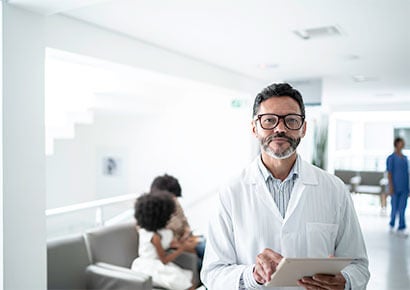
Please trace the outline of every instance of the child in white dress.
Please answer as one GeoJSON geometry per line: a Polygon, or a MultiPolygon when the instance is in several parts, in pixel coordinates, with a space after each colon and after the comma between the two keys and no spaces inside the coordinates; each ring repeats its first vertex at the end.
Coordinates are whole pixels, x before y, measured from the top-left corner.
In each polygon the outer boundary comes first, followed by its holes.
{"type": "Polygon", "coordinates": [[[171,262],[190,246],[181,243],[172,254],[165,251],[170,248],[171,243],[173,240],[173,234],[171,230],[165,229],[168,222],[175,210],[175,204],[170,194],[166,192],[157,192],[159,193],[145,194],[138,198],[135,205],[135,216],[139,229],[139,257],[134,260],[130,269],[144,273],[152,277],[153,285],[165,288],[171,290],[178,290],[195,289],[192,285],[192,281],[193,275],[192,271],[183,269],[171,262]]]}

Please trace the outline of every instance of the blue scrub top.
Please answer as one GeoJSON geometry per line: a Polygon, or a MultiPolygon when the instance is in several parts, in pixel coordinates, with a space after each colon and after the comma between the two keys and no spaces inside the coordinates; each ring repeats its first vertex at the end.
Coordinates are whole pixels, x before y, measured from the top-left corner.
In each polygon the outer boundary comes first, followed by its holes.
{"type": "Polygon", "coordinates": [[[387,170],[392,176],[393,185],[395,193],[402,193],[409,194],[409,179],[408,160],[406,155],[400,156],[394,153],[387,157],[386,166],[387,170]]]}

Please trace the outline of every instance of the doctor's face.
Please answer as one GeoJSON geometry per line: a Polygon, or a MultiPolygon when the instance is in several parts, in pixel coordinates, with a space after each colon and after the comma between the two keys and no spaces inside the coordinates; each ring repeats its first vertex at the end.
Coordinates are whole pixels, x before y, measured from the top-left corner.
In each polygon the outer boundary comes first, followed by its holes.
{"type": "Polygon", "coordinates": [[[275,96],[264,101],[260,105],[258,113],[252,122],[253,133],[259,141],[263,151],[270,156],[277,159],[284,159],[288,158],[294,154],[301,139],[305,136],[306,130],[306,124],[303,118],[300,117],[301,111],[298,103],[291,98],[286,96],[280,97],[275,96]],[[274,114],[272,115],[264,115],[266,114],[274,114]],[[283,116],[288,115],[287,118],[283,116]]]}

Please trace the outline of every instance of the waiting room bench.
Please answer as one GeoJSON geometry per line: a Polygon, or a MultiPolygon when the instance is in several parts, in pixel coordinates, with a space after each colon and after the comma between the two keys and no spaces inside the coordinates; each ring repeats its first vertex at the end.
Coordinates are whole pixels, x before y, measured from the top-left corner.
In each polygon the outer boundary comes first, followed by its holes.
{"type": "Polygon", "coordinates": [[[380,195],[380,194],[386,192],[387,180],[385,177],[385,173],[376,171],[363,171],[341,170],[335,170],[335,175],[339,177],[346,185],[350,192],[355,193],[359,193],[380,195]]]}
{"type": "MultiPolygon", "coordinates": [[[[82,235],[71,236],[52,240],[47,243],[47,273],[48,289],[102,289],[106,290],[110,289],[123,290],[152,290],[152,280],[150,276],[130,270],[131,263],[138,256],[138,233],[135,226],[135,222],[121,224],[94,229],[82,235]]],[[[194,281],[195,285],[199,285],[199,275],[197,267],[197,255],[189,253],[182,253],[174,262],[183,268],[192,270],[194,274],[194,281]]]]}

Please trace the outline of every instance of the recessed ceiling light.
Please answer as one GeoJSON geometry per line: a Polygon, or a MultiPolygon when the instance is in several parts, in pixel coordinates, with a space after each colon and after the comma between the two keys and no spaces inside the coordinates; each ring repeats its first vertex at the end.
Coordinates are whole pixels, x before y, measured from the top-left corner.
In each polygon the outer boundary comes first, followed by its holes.
{"type": "Polygon", "coordinates": [[[352,76],[353,80],[358,83],[367,82],[373,82],[378,81],[378,78],[373,76],[356,75],[352,76]]]}
{"type": "Polygon", "coordinates": [[[360,56],[355,54],[349,54],[345,56],[345,59],[350,61],[359,60],[360,58],[360,56]]]}
{"type": "Polygon", "coordinates": [[[293,31],[296,35],[304,40],[326,37],[342,36],[341,30],[337,27],[333,25],[334,26],[327,26],[304,29],[296,30],[293,31]]]}
{"type": "Polygon", "coordinates": [[[266,64],[260,64],[259,63],[258,68],[263,69],[275,69],[279,67],[279,64],[273,63],[268,63],[266,64]]]}

